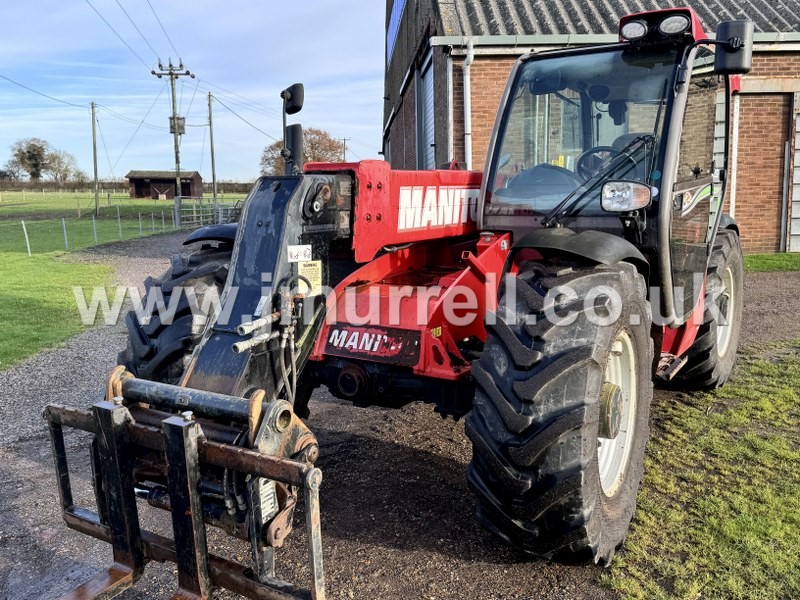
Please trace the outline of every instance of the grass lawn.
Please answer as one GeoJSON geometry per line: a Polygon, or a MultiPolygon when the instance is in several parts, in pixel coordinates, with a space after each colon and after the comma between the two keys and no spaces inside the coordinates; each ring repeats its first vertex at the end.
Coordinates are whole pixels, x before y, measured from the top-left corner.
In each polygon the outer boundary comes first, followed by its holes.
{"type": "Polygon", "coordinates": [[[744,263],[745,271],[750,272],[766,272],[789,271],[800,271],[800,253],[779,253],[775,254],[761,254],[745,256],[744,263]]]}
{"type": "Polygon", "coordinates": [[[657,429],[649,445],[644,482],[639,494],[637,514],[624,551],[618,556],[603,581],[628,598],[800,598],[800,398],[800,341],[746,351],[740,360],[734,380],[716,393],[684,395],[680,398],[654,403],[653,412],[657,429]]]}
{"type": "MultiPolygon", "coordinates": [[[[25,224],[29,237],[32,253],[47,253],[65,250],[64,233],[61,219],[46,219],[44,220],[26,220],[25,224]]],[[[96,221],[97,235],[97,243],[102,243],[139,237],[140,233],[138,215],[134,218],[121,218],[121,232],[115,215],[113,219],[100,219],[96,221]]],[[[79,219],[73,218],[65,219],[70,250],[89,247],[95,245],[94,230],[91,216],[79,219]]],[[[17,252],[27,254],[25,239],[21,222],[17,220],[0,220],[0,252],[17,252]]],[[[162,213],[149,212],[142,214],[142,236],[172,230],[171,212],[167,211],[162,218],[162,213]]]]}
{"type": "Polygon", "coordinates": [[[80,320],[71,286],[93,287],[109,285],[112,269],[103,265],[69,263],[55,260],[53,253],[29,257],[24,253],[0,252],[0,270],[3,280],[0,293],[0,370],[6,369],[14,363],[46,348],[53,347],[65,339],[85,329],[80,320]]]}
{"type": "MultiPolygon", "coordinates": [[[[43,253],[84,248],[96,244],[148,235],[154,233],[172,230],[174,226],[172,216],[173,204],[171,200],[130,199],[127,195],[102,196],[96,221],[96,240],[92,217],[94,209],[93,194],[60,192],[0,192],[0,252],[27,252],[22,222],[26,225],[32,253],[43,253]],[[65,243],[62,219],[66,221],[68,248],[65,243]]],[[[245,194],[225,194],[219,196],[221,202],[230,204],[244,198],[245,194]]],[[[208,210],[211,205],[211,196],[205,196],[203,205],[208,210]]],[[[187,212],[191,210],[192,204],[187,200],[187,212]]],[[[188,212],[183,215],[189,219],[188,212]]]]}
{"type": "MultiPolygon", "coordinates": [[[[94,194],[84,192],[75,193],[67,192],[0,192],[0,221],[6,220],[60,218],[76,218],[81,217],[90,219],[94,209],[94,194]]],[[[159,215],[163,209],[168,219],[173,204],[172,200],[129,199],[129,194],[100,195],[99,201],[100,218],[116,218],[118,205],[123,217],[136,217],[139,212],[148,215],[152,212],[159,215]]],[[[221,194],[217,196],[221,202],[234,202],[245,197],[245,194],[221,194]]],[[[211,202],[211,195],[204,195],[204,202],[211,202]]]]}

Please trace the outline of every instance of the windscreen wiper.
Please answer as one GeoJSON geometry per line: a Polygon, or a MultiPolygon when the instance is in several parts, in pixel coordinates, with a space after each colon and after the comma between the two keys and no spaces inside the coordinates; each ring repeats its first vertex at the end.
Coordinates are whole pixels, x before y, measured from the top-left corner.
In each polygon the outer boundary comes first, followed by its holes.
{"type": "Polygon", "coordinates": [[[577,188],[548,213],[541,223],[545,227],[555,227],[561,225],[564,219],[572,215],[579,204],[589,192],[594,190],[607,179],[608,175],[614,172],[622,163],[618,159],[631,159],[628,151],[636,151],[644,144],[654,141],[654,135],[646,134],[634,138],[621,148],[619,152],[606,166],[602,168],[586,183],[590,185],[577,188]]]}

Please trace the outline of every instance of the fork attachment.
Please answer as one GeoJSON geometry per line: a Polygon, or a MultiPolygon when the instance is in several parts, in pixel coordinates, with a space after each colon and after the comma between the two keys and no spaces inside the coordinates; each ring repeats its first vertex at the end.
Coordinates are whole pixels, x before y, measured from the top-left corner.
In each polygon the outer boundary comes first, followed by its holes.
{"type": "Polygon", "coordinates": [[[119,366],[110,376],[106,398],[87,411],[54,405],[45,407],[44,417],[48,423],[64,520],[70,528],[112,544],[114,562],[107,571],[64,596],[71,599],[112,598],[137,582],[149,560],[175,562],[178,570],[178,590],[173,598],[209,599],[213,588],[223,587],[251,599],[325,599],[320,520],[319,491],[323,473],[312,465],[318,455],[317,441],[284,400],[265,401],[264,391],[256,390],[247,399],[136,379],[119,366]],[[302,589],[275,577],[275,549],[281,547],[291,528],[299,489],[303,489],[311,578],[311,589],[302,589]],[[74,505],[63,428],[70,427],[94,434],[90,452],[96,512],[74,505]],[[252,565],[246,566],[209,553],[205,527],[210,524],[224,529],[230,535],[251,542],[252,565]],[[172,514],[173,539],[140,528],[137,498],[172,514]]]}

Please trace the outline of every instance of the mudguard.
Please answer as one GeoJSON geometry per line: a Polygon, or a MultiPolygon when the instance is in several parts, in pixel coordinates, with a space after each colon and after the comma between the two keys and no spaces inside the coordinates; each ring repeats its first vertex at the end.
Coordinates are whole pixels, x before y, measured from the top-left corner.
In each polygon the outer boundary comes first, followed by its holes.
{"type": "Polygon", "coordinates": [[[231,243],[235,242],[238,227],[238,223],[224,223],[224,224],[204,226],[194,231],[183,241],[183,245],[187,245],[198,242],[205,241],[217,241],[231,243]]]}
{"type": "Polygon", "coordinates": [[[537,230],[527,234],[515,243],[512,249],[512,253],[525,248],[539,250],[555,250],[591,260],[600,264],[611,264],[623,261],[633,263],[640,272],[646,276],[649,270],[649,262],[635,246],[623,238],[608,233],[590,230],[577,233],[567,228],[551,228],[537,230]]]}

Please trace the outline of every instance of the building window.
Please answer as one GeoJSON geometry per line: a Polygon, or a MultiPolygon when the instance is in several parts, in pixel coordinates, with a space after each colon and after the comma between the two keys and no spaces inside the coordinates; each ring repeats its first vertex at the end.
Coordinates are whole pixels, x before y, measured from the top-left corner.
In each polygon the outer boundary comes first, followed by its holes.
{"type": "Polygon", "coordinates": [[[434,78],[432,58],[433,53],[429,52],[418,73],[416,90],[417,102],[417,169],[435,169],[435,138],[434,115],[434,78]]]}
{"type": "Polygon", "coordinates": [[[406,0],[395,0],[393,4],[387,32],[386,42],[387,54],[387,64],[391,61],[401,22],[404,10],[406,4],[406,0]]]}

